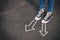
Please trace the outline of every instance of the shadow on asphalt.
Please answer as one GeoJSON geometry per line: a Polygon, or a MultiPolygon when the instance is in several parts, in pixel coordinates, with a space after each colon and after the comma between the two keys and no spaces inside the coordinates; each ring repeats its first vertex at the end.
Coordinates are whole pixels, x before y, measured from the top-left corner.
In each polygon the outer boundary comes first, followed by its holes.
{"type": "Polygon", "coordinates": [[[39,5],[40,4],[36,3],[36,1],[32,0],[24,0],[27,2],[32,6],[33,6],[33,7],[36,11],[37,13],[39,9],[39,5]]]}

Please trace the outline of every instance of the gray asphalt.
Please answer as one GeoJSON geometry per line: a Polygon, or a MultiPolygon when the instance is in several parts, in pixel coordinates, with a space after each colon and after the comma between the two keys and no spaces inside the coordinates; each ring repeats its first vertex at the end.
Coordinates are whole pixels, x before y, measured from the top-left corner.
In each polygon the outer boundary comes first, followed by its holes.
{"type": "Polygon", "coordinates": [[[30,23],[28,22],[32,21],[36,14],[38,10],[38,8],[39,0],[0,0],[0,40],[60,40],[60,5],[59,7],[60,3],[59,4],[60,1],[58,0],[59,1],[55,0],[54,12],[54,16],[52,20],[47,24],[47,29],[49,32],[45,37],[41,36],[41,33],[40,35],[39,31],[41,28],[41,22],[38,22],[35,27],[37,29],[35,31],[25,32],[25,28],[24,30],[25,26],[23,25],[30,23]]]}

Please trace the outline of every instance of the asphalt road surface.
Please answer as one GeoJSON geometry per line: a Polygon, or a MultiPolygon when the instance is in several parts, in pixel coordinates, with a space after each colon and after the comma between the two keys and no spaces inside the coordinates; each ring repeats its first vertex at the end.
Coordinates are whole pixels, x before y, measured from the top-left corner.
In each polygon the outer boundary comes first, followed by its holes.
{"type": "Polygon", "coordinates": [[[49,32],[44,38],[39,32],[39,31],[41,28],[41,22],[38,22],[35,27],[37,29],[35,31],[25,32],[25,28],[24,30],[25,26],[25,24],[27,24],[31,21],[32,21],[34,17],[35,17],[39,7],[38,8],[39,4],[39,0],[0,0],[0,40],[60,40],[60,0],[55,0],[54,12],[54,16],[52,20],[47,24],[47,29],[49,32]]]}

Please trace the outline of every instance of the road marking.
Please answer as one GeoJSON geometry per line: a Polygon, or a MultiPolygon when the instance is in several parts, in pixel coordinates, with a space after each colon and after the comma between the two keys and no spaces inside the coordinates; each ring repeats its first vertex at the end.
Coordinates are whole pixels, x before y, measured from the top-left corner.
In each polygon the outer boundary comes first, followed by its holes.
{"type": "Polygon", "coordinates": [[[46,30],[46,23],[43,24],[42,22],[42,29],[38,31],[40,32],[42,36],[44,36],[49,32],[47,31],[46,30]]]}
{"type": "Polygon", "coordinates": [[[25,31],[32,31],[35,30],[34,26],[35,26],[38,21],[38,20],[33,19],[28,25],[25,25],[25,31]],[[31,29],[29,29],[27,30],[27,27],[30,27],[31,25],[31,29]]]}

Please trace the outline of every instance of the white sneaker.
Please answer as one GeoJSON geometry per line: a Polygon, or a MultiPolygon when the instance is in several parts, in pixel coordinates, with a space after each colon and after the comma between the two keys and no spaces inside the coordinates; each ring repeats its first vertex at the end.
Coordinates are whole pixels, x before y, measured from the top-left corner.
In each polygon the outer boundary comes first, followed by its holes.
{"type": "Polygon", "coordinates": [[[40,10],[42,11],[38,11],[38,13],[35,18],[35,20],[40,20],[42,15],[44,11],[44,9],[40,10]]]}
{"type": "Polygon", "coordinates": [[[52,12],[48,12],[44,18],[43,18],[41,22],[43,23],[47,23],[51,20],[53,16],[52,12]]]}

